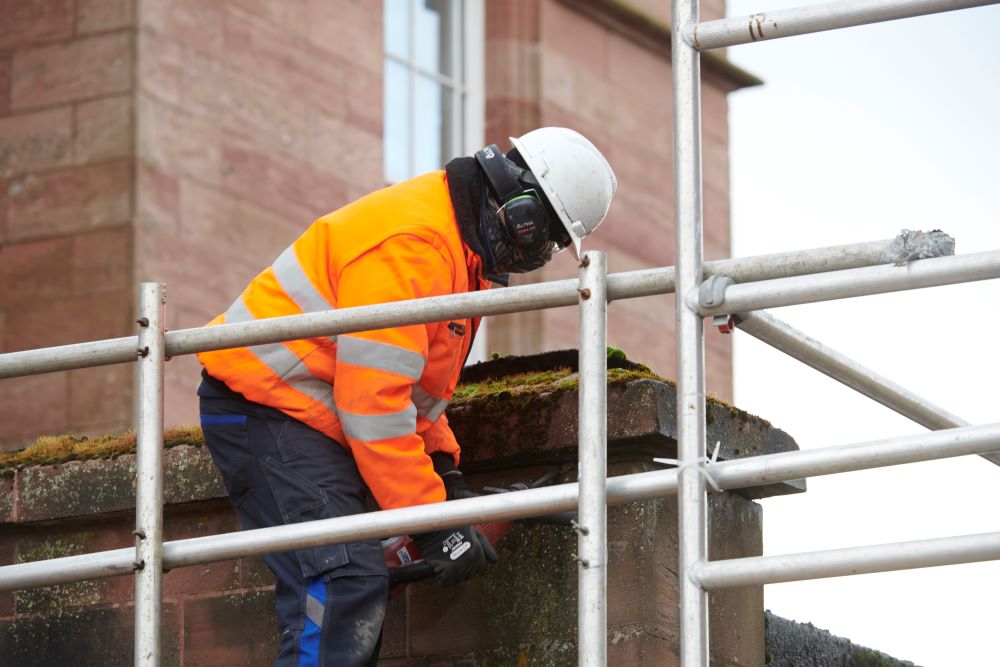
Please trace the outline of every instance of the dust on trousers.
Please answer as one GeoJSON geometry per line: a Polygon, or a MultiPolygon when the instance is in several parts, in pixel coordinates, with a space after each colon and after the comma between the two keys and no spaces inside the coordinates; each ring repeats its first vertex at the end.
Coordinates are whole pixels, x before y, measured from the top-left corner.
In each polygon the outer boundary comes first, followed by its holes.
{"type": "MultiPolygon", "coordinates": [[[[330,438],[275,409],[251,402],[205,374],[199,390],[201,421],[207,446],[224,480],[231,501],[245,530],[355,514],[368,511],[369,494],[352,456],[330,438]]],[[[280,637],[275,667],[347,667],[376,665],[388,592],[388,576],[380,541],[322,546],[263,556],[276,579],[275,594],[280,637]]]]}

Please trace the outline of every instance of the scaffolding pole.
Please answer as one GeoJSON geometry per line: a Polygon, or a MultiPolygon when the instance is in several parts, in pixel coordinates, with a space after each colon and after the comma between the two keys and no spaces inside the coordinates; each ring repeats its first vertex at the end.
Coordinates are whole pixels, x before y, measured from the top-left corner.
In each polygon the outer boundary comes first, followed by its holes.
{"type": "Polygon", "coordinates": [[[702,51],[773,39],[806,34],[987,5],[996,4],[998,0],[842,0],[840,1],[805,6],[685,25],[682,32],[685,42],[702,51]]]}
{"type": "MultiPolygon", "coordinates": [[[[219,327],[184,329],[166,332],[166,352],[168,356],[177,356],[226,347],[268,343],[364,330],[367,316],[372,315],[371,327],[400,326],[475,316],[482,316],[576,305],[578,280],[569,279],[504,289],[407,301],[407,309],[390,316],[391,306],[374,306],[269,319],[265,321],[219,327]]],[[[741,283],[876,265],[886,261],[884,255],[896,241],[890,239],[877,241],[704,262],[705,274],[728,276],[741,283]]],[[[0,354],[0,379],[135,361],[135,336],[0,354]]],[[[675,267],[609,274],[607,288],[609,301],[673,293],[675,289],[675,267]]]]}
{"type": "MultiPolygon", "coordinates": [[[[694,564],[707,559],[707,502],[704,479],[695,463],[706,454],[704,341],[702,317],[681,297],[676,302],[676,326],[678,455],[683,471],[678,492],[679,590],[680,618],[680,666],[685,667],[708,667],[708,595],[690,575],[694,564]]],[[[676,289],[681,296],[696,290],[703,279],[703,258],[700,54],[682,39],[681,27],[699,20],[699,0],[673,0],[672,13],[674,29],[672,49],[676,246],[677,250],[676,289]]]]}
{"type": "Polygon", "coordinates": [[[706,590],[714,590],[776,583],[969,563],[1000,559],[1000,532],[969,535],[773,556],[744,558],[701,563],[695,569],[694,575],[706,590]]]}
{"type": "Polygon", "coordinates": [[[589,252],[584,254],[580,264],[579,310],[580,314],[579,405],[579,470],[578,543],[578,664],[582,667],[601,667],[607,663],[607,511],[606,489],[607,477],[607,363],[606,339],[607,317],[606,279],[607,260],[604,252],[589,252]]]}
{"type": "MultiPolygon", "coordinates": [[[[737,319],[739,329],[887,407],[929,429],[935,430],[966,426],[968,422],[912,392],[763,311],[738,314],[737,319]]],[[[1000,452],[980,455],[992,463],[1000,465],[1000,452]]]]}
{"type": "Polygon", "coordinates": [[[911,261],[904,265],[882,265],[804,276],[728,285],[719,304],[708,307],[699,306],[699,289],[685,290],[687,304],[703,316],[761,310],[770,308],[811,303],[907,290],[1000,278],[1000,250],[911,261]]]}
{"type": "Polygon", "coordinates": [[[163,408],[165,346],[164,339],[165,286],[159,283],[141,283],[139,293],[140,316],[137,321],[140,327],[138,338],[138,397],[136,473],[135,586],[135,665],[155,667],[160,664],[163,558],[163,408]]]}
{"type": "MultiPolygon", "coordinates": [[[[163,566],[169,569],[335,543],[430,531],[494,520],[511,520],[575,509],[579,500],[579,484],[573,483],[453,501],[432,506],[418,506],[294,524],[166,542],[163,546],[163,566]]],[[[801,451],[788,452],[715,463],[707,468],[722,490],[732,490],[815,476],[836,474],[953,457],[979,454],[1000,448],[1000,423],[996,423],[801,451]]],[[[135,549],[121,549],[5,566],[0,566],[0,591],[5,591],[132,574],[135,549]]],[[[674,495],[679,485],[677,468],[608,478],[606,486],[607,501],[610,506],[674,495]]]]}

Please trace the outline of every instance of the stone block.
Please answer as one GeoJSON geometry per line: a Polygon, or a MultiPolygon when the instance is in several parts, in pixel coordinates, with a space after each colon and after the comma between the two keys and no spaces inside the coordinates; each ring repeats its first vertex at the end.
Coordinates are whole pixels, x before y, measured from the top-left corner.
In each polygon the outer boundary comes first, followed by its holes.
{"type": "MultiPolygon", "coordinates": [[[[104,667],[126,667],[134,663],[134,611],[131,605],[111,608],[101,607],[83,609],[77,612],[47,616],[28,616],[0,622],[0,653],[10,665],[100,665],[104,667]]],[[[180,665],[179,620],[178,611],[174,605],[165,604],[163,608],[162,625],[161,664],[165,667],[180,665]]]]}
{"type": "Polygon", "coordinates": [[[128,32],[118,32],[16,52],[13,61],[11,104],[15,110],[70,102],[98,96],[124,93],[130,90],[132,73],[132,38],[128,32]]]}
{"type": "Polygon", "coordinates": [[[186,664],[204,667],[230,667],[234,665],[264,665],[272,662],[276,653],[278,635],[273,593],[269,591],[243,593],[198,599],[189,599],[184,602],[184,616],[183,635],[185,659],[186,664]]]}
{"type": "MultiPolygon", "coordinates": [[[[226,258],[241,264],[256,264],[258,271],[266,267],[303,232],[310,222],[311,218],[292,221],[213,188],[191,180],[183,180],[180,185],[180,215],[186,241],[208,248],[213,255],[226,258]]],[[[226,295],[231,302],[237,293],[231,293],[226,295]]]]}
{"type": "Polygon", "coordinates": [[[68,403],[70,428],[76,433],[83,432],[93,433],[101,426],[110,423],[118,425],[116,430],[123,431],[133,427],[135,368],[132,364],[117,364],[69,371],[69,386],[68,403]]]}
{"type": "MultiPolygon", "coordinates": [[[[17,522],[38,521],[129,511],[135,508],[135,455],[127,454],[115,458],[74,461],[56,465],[30,467],[19,471],[15,481],[18,499],[17,522]]],[[[204,501],[220,501],[221,508],[227,508],[225,488],[204,447],[180,445],[164,450],[164,501],[167,506],[204,501]]],[[[239,528],[234,516],[225,512],[219,516],[204,513],[204,508],[201,516],[180,516],[169,523],[165,533],[167,539],[187,535],[186,531],[201,527],[205,534],[235,531],[239,528]]]]}
{"type": "MultiPolygon", "coordinates": [[[[381,133],[376,134],[325,113],[321,108],[310,112],[305,155],[307,161],[318,169],[336,175],[366,191],[373,191],[383,186],[382,145],[381,133]]],[[[374,106],[381,107],[381,100],[374,106]]]]}
{"type": "MultiPolygon", "coordinates": [[[[8,472],[6,475],[0,475],[0,523],[9,523],[14,519],[15,509],[14,484],[14,475],[8,472]]],[[[3,558],[0,562],[12,562],[12,559],[3,558]]],[[[1,609],[0,611],[0,616],[4,615],[1,609]]],[[[1,551],[0,555],[3,555],[1,551]]]]}
{"type": "Polygon", "coordinates": [[[609,30],[580,13],[567,4],[558,2],[541,4],[540,41],[546,50],[553,50],[567,57],[581,68],[606,78],[609,76],[608,67],[609,30]]]}
{"type": "Polygon", "coordinates": [[[380,654],[380,664],[384,664],[386,659],[404,657],[407,653],[406,599],[405,591],[391,597],[386,610],[380,654]]]}
{"type": "Polygon", "coordinates": [[[130,160],[117,160],[100,164],[81,166],[40,175],[30,175],[10,180],[8,188],[8,239],[19,240],[44,237],[119,225],[128,221],[131,211],[132,170],[130,160]]]}
{"type": "MultiPolygon", "coordinates": [[[[350,96],[351,77],[358,74],[355,70],[363,70],[350,62],[281,31],[268,21],[231,5],[226,12],[224,29],[225,47],[224,59],[234,70],[252,75],[263,84],[306,103],[325,107],[333,114],[350,96]]],[[[379,96],[382,88],[380,69],[377,77],[379,96]]],[[[381,107],[376,111],[381,118],[381,107]]]]}
{"type": "MultiPolygon", "coordinates": [[[[179,209],[180,195],[179,176],[156,168],[145,160],[139,160],[137,167],[137,180],[135,193],[137,233],[141,229],[140,238],[150,232],[171,237],[179,234],[179,209]]],[[[140,254],[144,262],[148,258],[140,254]]]]}
{"type": "Polygon", "coordinates": [[[74,156],[77,164],[91,163],[109,159],[129,156],[132,151],[132,98],[128,96],[116,96],[78,104],[76,109],[75,124],[74,156]]]}
{"type": "Polygon", "coordinates": [[[64,39],[72,36],[74,29],[74,0],[33,0],[29,2],[5,2],[0,5],[0,49],[9,49],[64,39]]]}
{"type": "Polygon", "coordinates": [[[184,71],[183,56],[185,47],[169,37],[146,27],[137,33],[138,71],[138,91],[178,107],[181,102],[181,88],[184,71]]]}
{"type": "Polygon", "coordinates": [[[253,142],[235,137],[227,138],[223,151],[224,173],[224,185],[227,191],[266,210],[303,220],[312,220],[347,203],[346,186],[340,179],[314,169],[308,162],[296,160],[258,148],[253,142]]]}
{"type": "Polygon", "coordinates": [[[3,260],[0,264],[0,284],[3,288],[0,292],[0,308],[7,309],[21,304],[30,303],[38,300],[63,298],[72,293],[72,271],[65,270],[71,265],[72,239],[66,237],[8,244],[4,247],[3,260]]]}
{"type": "Polygon", "coordinates": [[[240,585],[244,588],[264,588],[273,587],[274,583],[274,577],[270,570],[267,566],[262,557],[248,557],[239,560],[240,576],[240,585]]]}
{"type": "Polygon", "coordinates": [[[135,505],[135,456],[123,456],[115,459],[98,459],[82,461],[72,461],[59,465],[30,467],[20,472],[17,479],[20,504],[18,514],[18,522],[46,520],[99,514],[133,509],[135,505]]]}
{"type": "MultiPolygon", "coordinates": [[[[201,366],[194,354],[172,358],[167,365],[164,378],[165,390],[164,418],[166,423],[172,425],[190,425],[199,423],[199,406],[196,392],[201,380],[200,376],[201,366]]],[[[196,311],[181,311],[177,314],[186,319],[177,319],[184,324],[175,328],[200,327],[211,318],[199,313],[195,319],[187,319],[196,311]]],[[[180,296],[186,299],[197,298],[180,296]]]]}
{"type": "Polygon", "coordinates": [[[129,226],[121,226],[75,235],[70,238],[72,245],[72,256],[70,264],[72,280],[72,293],[79,295],[86,295],[136,289],[132,279],[133,260],[132,256],[133,228],[129,226]]]}
{"type": "MultiPolygon", "coordinates": [[[[382,2],[357,2],[341,3],[335,6],[324,0],[306,0],[305,17],[296,18],[306,32],[309,42],[320,49],[333,53],[364,68],[381,77],[383,55],[380,48],[373,48],[373,36],[382,34],[382,2]]],[[[260,5],[251,0],[250,4],[260,5]]]]}
{"type": "Polygon", "coordinates": [[[67,376],[64,372],[6,379],[0,385],[0,449],[8,450],[17,448],[31,443],[41,434],[63,434],[68,427],[68,412],[65,399],[67,392],[67,376]]]}
{"type": "MultiPolygon", "coordinates": [[[[441,589],[431,582],[407,588],[406,623],[409,661],[401,660],[400,665],[424,664],[428,660],[471,660],[470,664],[526,664],[559,665],[576,663],[577,565],[571,555],[577,551],[577,536],[569,527],[543,526],[518,526],[499,544],[500,563],[490,567],[461,588],[441,589]]],[[[608,664],[647,665],[678,664],[679,629],[677,575],[677,502],[673,497],[609,508],[608,525],[608,613],[608,664]]],[[[763,627],[754,620],[753,612],[762,619],[762,593],[759,586],[710,600],[712,626],[728,625],[713,636],[712,665],[763,665],[763,627]],[[750,611],[752,620],[745,626],[739,614],[750,611]]],[[[759,555],[760,513],[757,504],[735,495],[725,494],[711,497],[711,539],[717,542],[736,538],[726,557],[759,555]]],[[[633,462],[612,466],[611,475],[641,472],[649,467],[633,462]]]]}
{"type": "Polygon", "coordinates": [[[250,265],[246,262],[233,260],[223,272],[211,273],[211,280],[206,280],[207,273],[192,267],[210,267],[217,263],[219,255],[216,249],[178,235],[153,233],[146,229],[140,229],[136,240],[137,274],[135,278],[137,282],[152,280],[165,282],[168,286],[167,328],[177,328],[179,321],[173,318],[184,313],[190,313],[185,322],[192,326],[200,326],[227,308],[246,285],[266,264],[250,265]],[[180,263],[173,260],[177,257],[185,257],[186,263],[180,263]]]}
{"type": "MultiPolygon", "coordinates": [[[[228,499],[220,474],[213,464],[209,453],[205,447],[182,445],[166,450],[164,456],[165,475],[164,480],[164,503],[177,504],[213,499],[228,499]]],[[[239,526],[231,521],[227,525],[227,530],[236,530],[239,526]]]]}
{"type": "Polygon", "coordinates": [[[224,19],[226,12],[226,3],[208,2],[201,0],[173,0],[169,2],[144,2],[139,4],[137,21],[140,30],[154,33],[182,45],[186,48],[198,49],[206,53],[222,54],[224,42],[224,19]]]}
{"type": "Polygon", "coordinates": [[[163,593],[164,599],[179,599],[192,595],[231,590],[238,587],[239,571],[236,561],[222,561],[185,567],[165,572],[163,580],[163,593]]]}
{"type": "Polygon", "coordinates": [[[9,111],[10,103],[11,59],[10,55],[0,56],[0,114],[5,114],[9,111]]]}
{"type": "MultiPolygon", "coordinates": [[[[61,107],[0,118],[0,177],[7,177],[28,172],[45,170],[70,164],[72,160],[73,127],[71,107],[61,107]]],[[[0,60],[0,85],[4,82],[4,66],[0,60]]],[[[2,100],[0,100],[0,111],[2,111],[2,100]]],[[[17,187],[12,183],[7,187],[17,187]]]]}
{"type": "Polygon", "coordinates": [[[134,13],[136,2],[132,0],[79,0],[77,10],[77,34],[85,34],[125,28],[134,25],[135,18],[134,13]]]}
{"type": "MultiPolygon", "coordinates": [[[[15,613],[48,616],[77,612],[81,607],[90,607],[96,605],[130,602],[134,595],[134,580],[128,576],[122,576],[23,589],[15,592],[15,613]]],[[[25,563],[74,556],[106,550],[135,546],[129,531],[98,524],[84,527],[61,527],[41,533],[37,531],[25,534],[18,539],[13,563],[25,563]]]]}
{"type": "MultiPolygon", "coordinates": [[[[383,112],[382,114],[384,86],[381,72],[374,73],[366,69],[354,66],[348,66],[347,71],[349,75],[345,85],[345,95],[347,102],[347,112],[346,119],[349,124],[378,137],[382,137],[383,129],[383,112]]],[[[381,150],[371,158],[376,161],[380,161],[381,150]]],[[[316,106],[325,106],[320,102],[316,106]]]]}
{"type": "MultiPolygon", "coordinates": [[[[464,447],[463,466],[471,471],[509,467],[515,459],[521,466],[531,463],[576,460],[578,395],[574,386],[557,389],[540,390],[516,396],[508,392],[501,392],[483,399],[459,403],[448,409],[448,418],[457,439],[464,447]]],[[[610,462],[634,459],[648,460],[654,457],[676,457],[676,387],[671,383],[642,379],[608,386],[608,456],[610,462]]],[[[706,407],[707,439],[709,443],[721,442],[720,461],[798,449],[792,437],[763,420],[719,401],[709,401],[706,407]]],[[[788,482],[764,487],[739,490],[748,497],[757,498],[776,493],[800,492],[804,486],[788,482]]]]}
{"type": "MultiPolygon", "coordinates": [[[[134,314],[132,294],[124,292],[114,292],[100,295],[71,297],[57,300],[48,300],[16,307],[7,310],[6,335],[6,344],[8,352],[104,339],[132,334],[134,314]]],[[[67,397],[62,393],[57,400],[64,401],[67,397]]]]}
{"type": "Polygon", "coordinates": [[[172,177],[189,176],[210,184],[219,184],[222,175],[221,156],[222,132],[216,120],[210,121],[140,93],[138,101],[138,137],[137,156],[150,167],[172,177]]]}

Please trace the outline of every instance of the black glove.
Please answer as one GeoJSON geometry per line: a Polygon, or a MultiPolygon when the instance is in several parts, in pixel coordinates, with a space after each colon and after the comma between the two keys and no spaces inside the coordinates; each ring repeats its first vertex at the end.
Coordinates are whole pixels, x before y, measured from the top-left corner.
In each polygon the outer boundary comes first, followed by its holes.
{"type": "Polygon", "coordinates": [[[442,586],[450,586],[460,583],[482,568],[487,560],[495,564],[499,559],[495,551],[486,538],[480,531],[470,526],[464,526],[413,536],[425,562],[432,566],[442,586]]]}
{"type": "Polygon", "coordinates": [[[474,492],[469,488],[461,471],[455,467],[453,458],[450,454],[443,452],[435,452],[430,455],[435,471],[443,480],[446,492],[446,500],[452,500],[465,498],[478,497],[480,494],[474,492]]]}

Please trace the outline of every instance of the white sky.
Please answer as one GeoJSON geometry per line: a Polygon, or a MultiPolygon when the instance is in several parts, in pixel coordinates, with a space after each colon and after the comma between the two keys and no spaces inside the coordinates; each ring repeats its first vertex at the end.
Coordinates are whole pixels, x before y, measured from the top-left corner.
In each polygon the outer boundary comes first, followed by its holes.
{"type": "MultiPolygon", "coordinates": [[[[766,85],[731,95],[734,257],[889,238],[903,229],[942,229],[956,238],[958,255],[1000,248],[1000,5],[730,48],[729,58],[764,79],[766,85]]],[[[996,387],[1000,378],[1000,280],[780,309],[770,312],[812,336],[974,424],[1000,421],[996,387]]],[[[1000,665],[1000,561],[767,586],[765,606],[780,615],[802,621],[926,667],[1000,665]]],[[[764,501],[765,554],[779,554],[1000,530],[1000,469],[979,457],[967,457],[809,480],[807,494],[764,501]]],[[[748,336],[735,335],[735,403],[789,432],[804,449],[923,432],[918,426],[748,336]]],[[[729,17],[805,4],[774,0],[729,0],[729,17]]]]}

